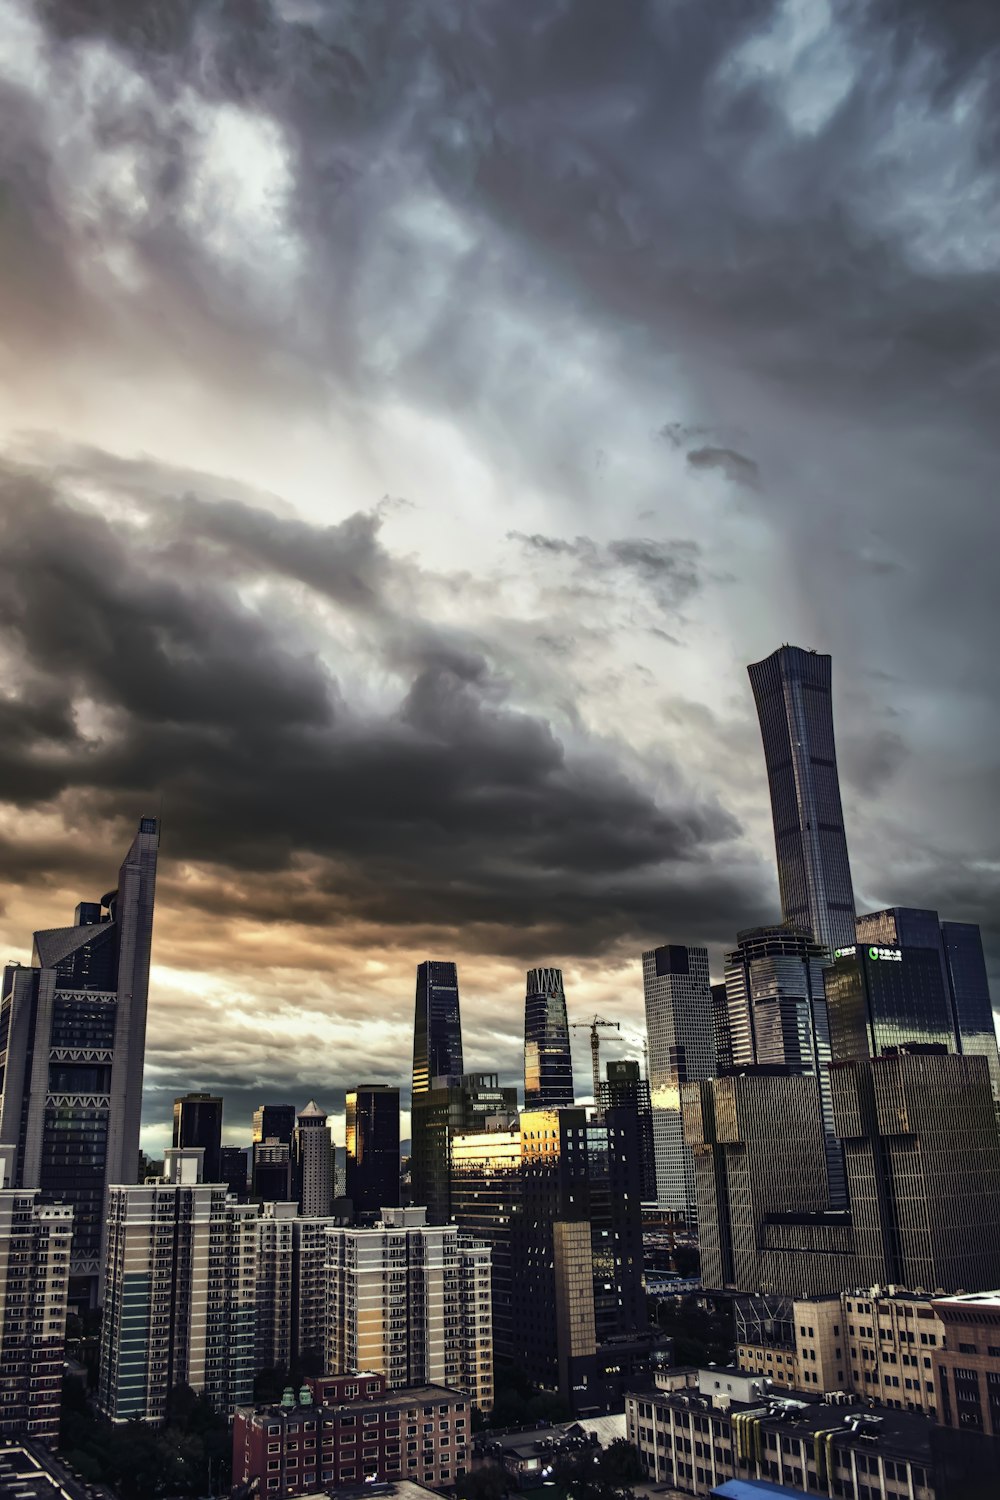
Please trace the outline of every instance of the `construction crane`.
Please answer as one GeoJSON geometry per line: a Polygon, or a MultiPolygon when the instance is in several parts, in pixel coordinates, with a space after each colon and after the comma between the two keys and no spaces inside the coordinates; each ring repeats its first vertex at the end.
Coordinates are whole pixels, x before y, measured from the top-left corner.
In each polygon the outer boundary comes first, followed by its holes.
{"type": "Polygon", "coordinates": [[[621,1030],[619,1021],[610,1021],[596,1016],[589,1022],[581,1022],[569,1023],[574,1028],[584,1028],[589,1029],[592,1060],[594,1105],[598,1105],[599,1097],[600,1073],[600,1049],[599,1028],[614,1029],[621,1030]]]}

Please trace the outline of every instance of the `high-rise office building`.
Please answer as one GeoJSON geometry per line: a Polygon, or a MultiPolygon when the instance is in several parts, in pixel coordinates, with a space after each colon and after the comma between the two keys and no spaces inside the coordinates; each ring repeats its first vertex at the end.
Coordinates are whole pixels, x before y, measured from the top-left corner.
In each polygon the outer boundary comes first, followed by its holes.
{"type": "Polygon", "coordinates": [[[641,1163],[635,1110],[613,1109],[606,1120],[590,1120],[582,1107],[522,1113],[514,1129],[458,1136],[453,1143],[452,1204],[455,1223],[489,1245],[493,1253],[494,1339],[498,1358],[525,1371],[534,1382],[561,1390],[574,1411],[607,1409],[609,1399],[636,1370],[635,1358],[650,1359],[642,1278],[641,1163]]]}
{"type": "Polygon", "coordinates": [[[818,1295],[880,1280],[883,1267],[878,1256],[870,1266],[859,1265],[847,1213],[831,1211],[826,1169],[826,1144],[818,1078],[777,1065],[759,1065],[683,1087],[685,1134],[693,1150],[697,1189],[702,1281],[706,1286],[792,1295],[818,1295]]]}
{"type": "Polygon", "coordinates": [[[684,1088],[685,1130],[694,1150],[699,1199],[699,1234],[704,1285],[786,1296],[816,1296],[874,1284],[950,1290],[992,1287],[1000,1283],[1000,1150],[986,1060],[947,1053],[943,1048],[916,1047],[830,1065],[834,1125],[844,1153],[847,1211],[831,1210],[825,1193],[822,1116],[816,1078],[765,1065],[684,1088]]]}
{"type": "Polygon", "coordinates": [[[223,1098],[203,1093],[191,1093],[175,1100],[173,1110],[173,1147],[183,1149],[202,1148],[204,1152],[203,1179],[207,1182],[223,1181],[221,1173],[221,1145],[223,1110],[223,1098]]]}
{"type": "Polygon", "coordinates": [[[517,1089],[500,1085],[497,1074],[465,1074],[460,1079],[440,1080],[431,1090],[414,1094],[411,1113],[411,1198],[414,1205],[426,1207],[428,1224],[448,1223],[450,1216],[450,1148],[452,1139],[457,1135],[510,1124],[517,1114],[517,1089]]]}
{"type": "Polygon", "coordinates": [[[106,1252],[105,1207],[110,1183],[134,1182],[138,1174],[139,1132],[158,831],[157,819],[144,818],[119,871],[117,888],[98,901],[80,903],[73,927],[35,932],[31,967],[9,966],[4,972],[0,1025],[0,1049],[6,1058],[0,1102],[0,1144],[16,1147],[14,1186],[40,1189],[45,1197],[71,1204],[74,1214],[70,1301],[94,1303],[106,1252]]]}
{"type": "Polygon", "coordinates": [[[257,1206],[236,1203],[222,1185],[199,1182],[200,1151],[166,1151],[165,1178],[138,1186],[111,1186],[109,1197],[109,1236],[105,1283],[98,1403],[103,1414],[116,1424],[135,1418],[154,1423],[164,1420],[169,1393],[181,1383],[206,1396],[221,1414],[252,1401],[255,1360],[257,1206]]]}
{"type": "MultiPolygon", "coordinates": [[[[940,941],[915,944],[884,943],[872,938],[873,918],[863,918],[858,927],[868,938],[837,950],[833,963],[823,972],[833,1060],[880,1056],[885,1050],[913,1044],[935,1045],[952,1053],[959,1050],[940,941]]],[[[924,935],[929,939],[939,932],[936,924],[924,935]]],[[[911,928],[905,932],[907,937],[917,936],[911,928]]]]}
{"type": "Polygon", "coordinates": [[[463,1073],[463,1057],[457,967],[453,962],[425,961],[417,967],[414,1031],[412,1089],[414,1095],[428,1091],[437,1079],[458,1079],[463,1073]]]}
{"type": "Polygon", "coordinates": [[[542,967],[527,972],[524,1029],[524,1108],[531,1110],[573,1105],[574,1097],[570,1037],[562,973],[558,968],[542,967]]]}
{"type": "Polygon", "coordinates": [[[715,1045],[715,1072],[720,1075],[733,1067],[733,1047],[726,984],[722,982],[711,985],[712,1010],[715,1045]]]}
{"type": "Polygon", "coordinates": [[[346,1193],[358,1216],[377,1215],[383,1207],[399,1207],[400,1185],[400,1126],[399,1087],[383,1084],[360,1085],[346,1094],[346,1193]]]}
{"type": "Polygon", "coordinates": [[[38,1190],[12,1189],[4,1186],[6,1162],[0,1164],[0,1438],[26,1437],[51,1446],[58,1440],[65,1345],[69,1263],[72,1233],[72,1207],[40,1203],[38,1190]]]}
{"type": "Polygon", "coordinates": [[[293,1177],[292,1144],[273,1138],[268,1138],[253,1144],[252,1187],[252,1197],[257,1202],[298,1202],[298,1194],[293,1177]]]}
{"type": "Polygon", "coordinates": [[[254,1110],[251,1158],[251,1194],[254,1199],[265,1202],[274,1201],[289,1201],[298,1194],[294,1184],[292,1166],[292,1148],[296,1125],[296,1107],[290,1104],[264,1104],[254,1110]]]}
{"type": "Polygon", "coordinates": [[[785,922],[808,931],[817,942],[830,949],[854,944],[855,907],[838,776],[833,725],[830,656],[786,645],[748,669],[760,723],[772,808],[782,912],[785,922]]]}
{"type": "Polygon", "coordinates": [[[252,1139],[254,1143],[272,1140],[291,1144],[296,1124],[296,1107],[292,1104],[264,1104],[255,1109],[253,1117],[253,1130],[252,1139]]]}
{"type": "Polygon", "coordinates": [[[725,980],[731,1065],[737,1068],[755,1064],[772,1064],[815,1075],[819,1080],[826,1138],[828,1175],[832,1207],[845,1207],[842,1153],[834,1129],[828,1069],[831,1057],[830,1034],[823,972],[830,959],[826,949],[812,939],[808,932],[786,925],[751,929],[738,934],[738,947],[725,956],[725,980]]]}
{"type": "Polygon", "coordinates": [[[231,1192],[243,1200],[247,1198],[249,1185],[247,1152],[244,1148],[231,1145],[222,1145],[220,1151],[219,1180],[227,1185],[231,1192]]]}
{"type": "Polygon", "coordinates": [[[977,924],[947,921],[940,924],[950,991],[962,1054],[985,1056],[989,1068],[994,1101],[1000,1108],[1000,1055],[980,930],[977,924]]]}
{"type": "Polygon", "coordinates": [[[648,1073],[653,1115],[658,1205],[660,1209],[685,1218],[690,1225],[696,1221],[697,1208],[691,1150],[684,1142],[680,1089],[685,1082],[712,1077],[716,1067],[713,1016],[707,948],[665,945],[643,953],[643,975],[648,1046],[648,1073]]]}
{"type": "Polygon", "coordinates": [[[656,1200],[656,1182],[655,1149],[651,1096],[648,1080],[642,1078],[639,1063],[633,1060],[608,1061],[606,1065],[606,1080],[599,1085],[597,1105],[599,1118],[607,1122],[617,1118],[616,1111],[623,1110],[635,1112],[640,1155],[641,1182],[640,1189],[643,1202],[653,1204],[656,1200]]]}
{"type": "Polygon", "coordinates": [[[322,1217],[330,1215],[333,1202],[334,1159],[332,1137],[327,1121],[328,1117],[313,1100],[298,1114],[293,1146],[293,1162],[300,1212],[307,1217],[322,1217]]]}
{"type": "Polygon", "coordinates": [[[489,1411],[493,1400],[493,1354],[489,1248],[451,1226],[428,1226],[421,1208],[386,1208],[380,1225],[372,1228],[334,1228],[326,1230],[327,1264],[326,1368],[331,1374],[370,1370],[384,1375],[392,1388],[433,1383],[447,1385],[468,1395],[480,1410],[489,1411]]]}
{"type": "Polygon", "coordinates": [[[852,1226],[859,1255],[868,1263],[880,1262],[884,1271],[870,1280],[913,1288],[978,1291],[1000,1286],[1000,1149],[987,1062],[982,1056],[960,1056],[930,1047],[912,1046],[890,1054],[833,1064],[831,1071],[835,1124],[843,1143],[852,1226]]]}
{"type": "Polygon", "coordinates": [[[894,907],[857,917],[857,948],[864,962],[868,1005],[873,1009],[869,1024],[869,1045],[897,1045],[901,1041],[936,1041],[964,1054],[986,1057],[995,1101],[1000,1102],[1000,1059],[980,929],[975,923],[941,922],[935,910],[894,907]],[[872,967],[882,949],[901,950],[902,958],[884,961],[902,966],[875,971],[872,967]],[[877,972],[882,984],[873,987],[870,979],[877,972]]]}

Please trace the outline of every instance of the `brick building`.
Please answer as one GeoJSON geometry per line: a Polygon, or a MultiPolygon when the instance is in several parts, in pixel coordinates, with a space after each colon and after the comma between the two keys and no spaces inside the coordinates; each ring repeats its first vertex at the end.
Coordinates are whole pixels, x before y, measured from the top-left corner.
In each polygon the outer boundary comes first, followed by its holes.
{"type": "Polygon", "coordinates": [[[936,1351],[935,1359],[940,1401],[939,1421],[946,1427],[1000,1439],[1000,1291],[935,1298],[932,1306],[945,1329],[945,1348],[936,1351]]]}
{"type": "Polygon", "coordinates": [[[407,1479],[432,1488],[452,1489],[468,1469],[472,1406],[467,1395],[434,1384],[390,1392],[382,1374],[366,1372],[308,1380],[297,1397],[289,1388],[280,1405],[241,1409],[235,1414],[233,1434],[233,1480],[236,1485],[257,1481],[259,1494],[269,1500],[285,1500],[323,1485],[348,1487],[376,1481],[407,1479]]]}

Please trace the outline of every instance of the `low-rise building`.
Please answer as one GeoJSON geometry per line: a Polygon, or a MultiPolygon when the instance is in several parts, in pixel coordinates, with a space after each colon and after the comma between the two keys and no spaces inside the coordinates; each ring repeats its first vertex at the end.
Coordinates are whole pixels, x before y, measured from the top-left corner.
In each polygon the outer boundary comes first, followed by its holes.
{"type": "Polygon", "coordinates": [[[934,1417],[938,1410],[935,1358],[944,1341],[944,1327],[931,1296],[899,1288],[878,1288],[846,1292],[839,1296],[793,1299],[745,1297],[736,1300],[736,1359],[740,1368],[769,1377],[774,1386],[820,1394],[847,1392],[867,1397],[893,1409],[923,1411],[934,1417]]]}
{"type": "Polygon", "coordinates": [[[340,1487],[397,1479],[414,1481],[435,1489],[452,1489],[468,1470],[472,1407],[468,1396],[437,1384],[389,1391],[382,1374],[369,1372],[308,1381],[297,1395],[289,1388],[280,1404],[237,1411],[233,1431],[233,1483],[258,1486],[255,1493],[272,1500],[319,1492],[322,1486],[340,1487]]]}
{"type": "Polygon", "coordinates": [[[1000,1291],[934,1298],[933,1308],[946,1336],[934,1354],[940,1396],[939,1422],[950,1428],[1000,1439],[1000,1291]]]}
{"type": "Polygon", "coordinates": [[[636,1447],[651,1481],[672,1486],[689,1494],[708,1496],[721,1484],[733,1478],[763,1480],[822,1496],[934,1500],[930,1421],[922,1413],[888,1410],[847,1402],[832,1403],[770,1396],[746,1403],[715,1393],[706,1395],[693,1383],[689,1389],[629,1395],[626,1400],[627,1436],[636,1447]]]}

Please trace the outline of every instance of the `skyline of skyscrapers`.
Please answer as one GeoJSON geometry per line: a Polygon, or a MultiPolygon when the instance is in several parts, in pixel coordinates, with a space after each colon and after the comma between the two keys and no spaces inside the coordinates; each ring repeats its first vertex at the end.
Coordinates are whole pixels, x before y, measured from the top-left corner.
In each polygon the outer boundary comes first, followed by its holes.
{"type": "Polygon", "coordinates": [[[762,661],[749,665],[748,671],[760,723],[772,811],[782,913],[784,921],[808,932],[829,950],[854,943],[855,905],[837,767],[832,709],[831,656],[785,644],[762,661]]]}

